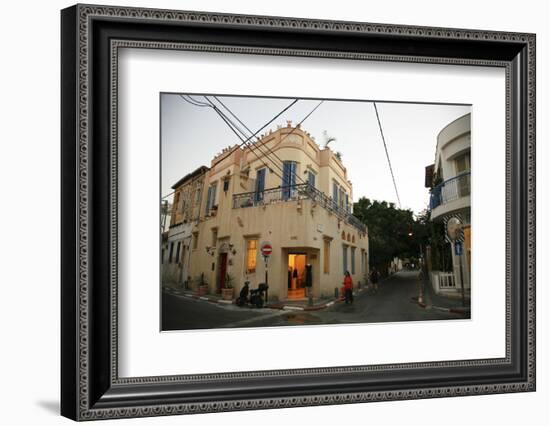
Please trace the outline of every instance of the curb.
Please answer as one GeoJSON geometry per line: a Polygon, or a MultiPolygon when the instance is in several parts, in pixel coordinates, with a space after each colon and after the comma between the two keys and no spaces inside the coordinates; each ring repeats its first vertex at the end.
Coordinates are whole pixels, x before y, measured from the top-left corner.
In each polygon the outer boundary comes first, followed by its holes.
{"type": "MultiPolygon", "coordinates": [[[[265,308],[292,311],[318,311],[332,306],[343,301],[343,296],[322,304],[313,306],[298,306],[279,304],[271,305],[266,303],[265,308]]],[[[192,299],[225,305],[235,304],[235,300],[227,300],[211,297],[199,295],[195,293],[174,291],[170,291],[170,293],[192,299]]],[[[357,294],[363,292],[366,288],[361,288],[356,291],[357,294]]]]}

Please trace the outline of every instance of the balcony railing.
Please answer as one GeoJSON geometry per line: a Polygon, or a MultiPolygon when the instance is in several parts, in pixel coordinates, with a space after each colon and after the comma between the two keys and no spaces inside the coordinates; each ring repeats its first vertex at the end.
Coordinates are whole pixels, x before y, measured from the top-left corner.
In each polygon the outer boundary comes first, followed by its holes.
{"type": "Polygon", "coordinates": [[[470,195],[470,172],[467,172],[447,180],[438,185],[431,190],[430,203],[430,209],[432,210],[439,206],[466,196],[470,195]]]}
{"type": "Polygon", "coordinates": [[[366,226],[346,209],[340,206],[325,194],[307,183],[293,185],[267,189],[262,191],[257,191],[238,194],[233,195],[233,208],[244,208],[281,202],[305,199],[310,199],[314,201],[319,205],[334,214],[343,221],[353,226],[363,233],[366,233],[366,226]]]}

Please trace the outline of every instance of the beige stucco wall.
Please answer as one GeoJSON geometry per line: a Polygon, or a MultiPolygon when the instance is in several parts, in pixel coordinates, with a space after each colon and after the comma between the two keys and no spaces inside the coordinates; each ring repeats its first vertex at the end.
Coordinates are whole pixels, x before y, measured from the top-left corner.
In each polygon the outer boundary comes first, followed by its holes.
{"type": "Polygon", "coordinates": [[[361,234],[356,228],[340,221],[333,215],[310,200],[299,201],[283,201],[269,205],[235,209],[231,209],[228,213],[209,218],[200,223],[195,229],[198,234],[197,248],[191,251],[191,274],[194,278],[204,272],[211,292],[215,292],[218,267],[218,257],[221,251],[228,250],[228,244],[232,244],[229,254],[228,271],[236,280],[235,286],[237,293],[246,278],[250,281],[253,288],[265,280],[265,267],[258,249],[263,241],[269,241],[273,247],[273,253],[269,259],[268,268],[270,289],[269,294],[270,298],[285,300],[287,295],[287,254],[292,253],[306,253],[313,269],[313,297],[326,296],[333,296],[335,287],[340,287],[343,280],[343,245],[348,246],[348,269],[351,273],[351,247],[355,247],[355,272],[352,276],[355,286],[360,281],[364,282],[364,274],[368,272],[368,237],[361,234]],[[257,268],[256,272],[247,276],[245,272],[245,258],[246,240],[251,237],[258,238],[257,268]],[[324,238],[330,238],[330,270],[328,274],[324,273],[323,260],[324,238]],[[207,253],[207,247],[212,248],[212,229],[217,229],[217,243],[212,255],[207,253]],[[346,234],[346,240],[342,240],[342,233],[346,234]],[[363,252],[366,260],[360,260],[363,252]],[[349,233],[350,241],[346,241],[349,233]]]}
{"type": "Polygon", "coordinates": [[[274,249],[268,263],[270,299],[284,300],[287,296],[288,253],[304,253],[313,267],[313,297],[334,295],[334,288],[341,286],[343,279],[343,243],[348,247],[348,268],[351,273],[351,247],[355,247],[355,273],[353,277],[355,285],[364,280],[364,275],[368,269],[368,235],[346,223],[310,199],[294,200],[282,200],[278,188],[282,186],[282,161],[293,161],[297,163],[296,184],[307,182],[307,169],[313,170],[316,174],[316,188],[331,198],[332,194],[332,182],[336,181],[347,193],[352,204],[352,186],[347,177],[347,170],[330,149],[321,149],[305,130],[288,126],[267,133],[250,148],[228,147],[213,158],[203,183],[200,220],[192,228],[193,237],[190,254],[189,275],[194,279],[203,274],[209,284],[210,292],[216,292],[220,253],[227,253],[228,261],[227,272],[235,278],[235,296],[246,279],[250,281],[253,288],[265,280],[265,267],[259,249],[262,241],[269,241],[274,249]],[[265,190],[273,189],[273,200],[261,206],[233,208],[234,195],[254,191],[257,171],[266,167],[265,190]],[[252,237],[258,240],[257,264],[256,272],[245,275],[245,247],[247,239],[252,237]],[[330,273],[324,273],[324,239],[330,239],[330,273]],[[208,188],[215,183],[217,188],[213,204],[217,208],[207,211],[208,188]],[[223,190],[224,180],[228,180],[227,191],[223,190]]]}

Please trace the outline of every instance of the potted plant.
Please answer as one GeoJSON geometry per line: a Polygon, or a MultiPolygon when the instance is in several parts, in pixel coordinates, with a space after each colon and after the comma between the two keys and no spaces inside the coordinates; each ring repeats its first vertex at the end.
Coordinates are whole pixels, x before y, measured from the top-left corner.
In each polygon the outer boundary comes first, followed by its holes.
{"type": "Polygon", "coordinates": [[[198,286],[198,294],[199,296],[207,294],[209,290],[208,284],[205,278],[204,277],[204,273],[203,273],[196,279],[198,286]]]}
{"type": "Polygon", "coordinates": [[[228,273],[227,272],[224,284],[224,286],[221,290],[222,294],[222,299],[225,300],[232,300],[233,298],[234,286],[234,277],[228,273]]]}

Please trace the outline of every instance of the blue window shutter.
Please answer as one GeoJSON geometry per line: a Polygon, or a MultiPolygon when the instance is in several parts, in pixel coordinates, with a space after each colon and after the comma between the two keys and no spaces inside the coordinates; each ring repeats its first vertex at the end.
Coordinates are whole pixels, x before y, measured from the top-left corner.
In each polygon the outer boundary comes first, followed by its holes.
{"type": "Polygon", "coordinates": [[[207,213],[210,210],[211,206],[212,191],[212,187],[211,185],[208,189],[207,198],[207,202],[206,207],[207,213]]]}
{"type": "Polygon", "coordinates": [[[256,181],[255,196],[255,201],[260,201],[264,199],[265,182],[266,168],[258,170],[257,175],[256,181]]]}
{"type": "Polygon", "coordinates": [[[290,161],[284,161],[283,165],[282,188],[283,186],[282,195],[283,199],[287,199],[290,197],[292,188],[296,183],[296,162],[290,161]]]}
{"type": "Polygon", "coordinates": [[[207,212],[213,207],[215,201],[216,191],[216,185],[212,185],[208,187],[207,204],[206,206],[207,212]]]}
{"type": "Polygon", "coordinates": [[[333,185],[333,200],[336,205],[338,204],[338,187],[337,183],[334,182],[333,185]]]}

